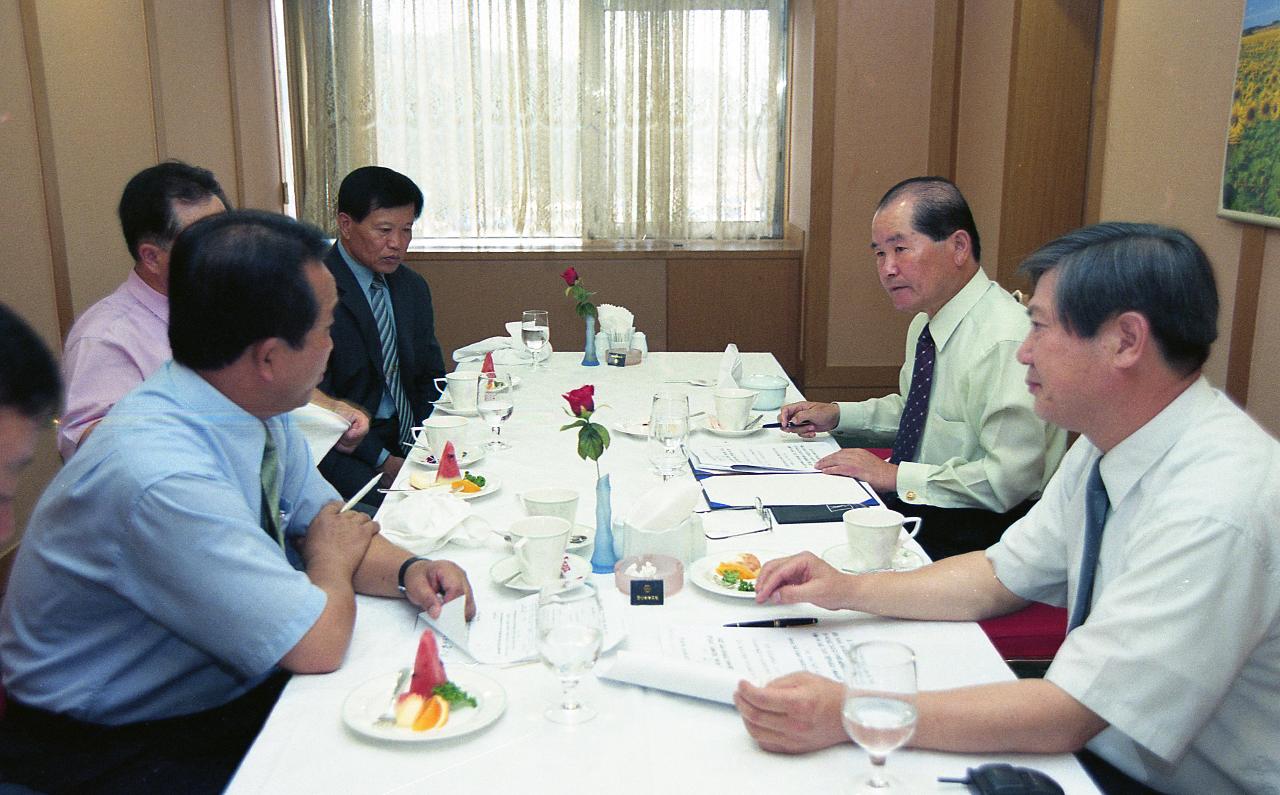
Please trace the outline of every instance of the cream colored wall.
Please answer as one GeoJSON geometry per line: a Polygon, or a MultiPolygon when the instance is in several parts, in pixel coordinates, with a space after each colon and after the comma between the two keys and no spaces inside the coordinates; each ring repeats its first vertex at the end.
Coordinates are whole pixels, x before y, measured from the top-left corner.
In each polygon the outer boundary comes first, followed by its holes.
{"type": "Polygon", "coordinates": [[[871,217],[877,201],[897,180],[925,173],[928,161],[931,62],[928,44],[932,42],[933,9],[931,3],[899,3],[889,15],[878,0],[849,0],[838,5],[834,162],[833,167],[831,258],[827,366],[899,365],[903,357],[902,341],[910,318],[895,312],[880,287],[869,251],[871,217]]]}
{"type": "Polygon", "coordinates": [[[813,0],[793,0],[791,7],[791,39],[789,96],[792,110],[788,130],[788,222],[805,232],[809,229],[813,121],[812,117],[813,97],[813,81],[814,15],[813,0]]]}
{"type": "Polygon", "coordinates": [[[1244,3],[1180,4],[1173,11],[1164,0],[1122,0],[1117,7],[1116,35],[1102,179],[1100,220],[1152,221],[1181,227],[1198,241],[1213,262],[1223,309],[1219,325],[1219,338],[1205,371],[1216,386],[1224,384],[1242,226],[1217,217],[1226,129],[1244,3]],[[1174,42],[1196,42],[1194,47],[1170,46],[1174,42]]]}
{"type": "Polygon", "coordinates": [[[1280,436],[1280,324],[1275,320],[1280,311],[1280,232],[1268,232],[1266,254],[1264,258],[1258,305],[1258,319],[1255,332],[1247,406],[1248,411],[1275,435],[1280,436]]]}

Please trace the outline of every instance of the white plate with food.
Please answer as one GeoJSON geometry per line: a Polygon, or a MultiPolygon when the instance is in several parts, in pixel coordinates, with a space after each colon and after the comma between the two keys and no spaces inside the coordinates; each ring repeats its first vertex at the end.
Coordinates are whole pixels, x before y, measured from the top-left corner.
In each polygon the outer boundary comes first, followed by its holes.
{"type": "Polygon", "coordinates": [[[411,475],[409,484],[411,489],[419,491],[429,491],[439,493],[450,493],[464,500],[471,500],[486,496],[495,492],[501,487],[501,480],[493,475],[480,476],[470,472],[465,473],[464,480],[471,480],[471,476],[483,481],[474,491],[472,486],[459,485],[463,481],[458,481],[451,484],[435,483],[435,475],[431,472],[422,472],[411,475]]]}
{"type": "Polygon", "coordinates": [[[748,419],[748,427],[744,429],[729,429],[721,428],[716,418],[712,415],[707,415],[701,424],[701,429],[717,436],[728,438],[739,438],[751,435],[761,431],[765,415],[757,414],[748,419]]]}
{"type": "MultiPolygon", "coordinates": [[[[462,447],[458,455],[458,464],[463,467],[471,466],[486,456],[487,448],[480,445],[472,447],[462,447]]],[[[422,446],[415,446],[409,455],[409,460],[417,464],[430,469],[437,469],[439,464],[434,455],[422,446]]]]}
{"type": "MultiPolygon", "coordinates": [[[[822,559],[836,568],[847,573],[868,573],[869,570],[861,570],[853,567],[848,543],[835,545],[822,553],[822,559]]],[[[889,567],[877,571],[910,571],[925,566],[925,560],[913,550],[905,547],[899,547],[896,551],[889,567]]]]}
{"type": "Polygon", "coordinates": [[[785,553],[759,549],[725,551],[708,555],[696,561],[689,567],[688,576],[695,585],[707,591],[718,595],[742,599],[755,599],[754,585],[756,576],[764,562],[780,557],[784,557],[785,553]]]}
{"type": "Polygon", "coordinates": [[[401,743],[427,743],[447,740],[473,733],[491,724],[505,711],[508,699],[504,689],[495,679],[467,668],[450,672],[449,680],[476,700],[476,706],[451,707],[447,722],[439,728],[415,732],[412,728],[377,724],[377,720],[387,706],[398,677],[398,671],[387,672],[365,682],[353,689],[344,702],[342,709],[343,722],[354,732],[373,739],[401,743]]]}
{"type": "MultiPolygon", "coordinates": [[[[519,571],[519,563],[513,555],[496,561],[490,568],[491,579],[496,583],[519,591],[534,592],[541,590],[541,586],[528,583],[519,571]]],[[[586,559],[574,554],[565,554],[561,576],[563,580],[585,579],[591,572],[591,564],[586,559]]]]}

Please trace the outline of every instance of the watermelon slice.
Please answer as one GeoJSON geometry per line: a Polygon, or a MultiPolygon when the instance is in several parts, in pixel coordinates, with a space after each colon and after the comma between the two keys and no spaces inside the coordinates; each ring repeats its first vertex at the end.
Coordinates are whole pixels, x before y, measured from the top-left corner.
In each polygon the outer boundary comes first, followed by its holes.
{"type": "Polygon", "coordinates": [[[436,483],[454,483],[462,478],[453,442],[449,441],[445,445],[440,457],[439,466],[437,472],[436,483]]]}
{"type": "Polygon", "coordinates": [[[485,355],[480,372],[488,374],[496,375],[496,371],[493,360],[493,354],[491,350],[485,355]]]}
{"type": "Polygon", "coordinates": [[[435,635],[428,629],[422,633],[417,653],[409,693],[418,695],[425,699],[431,698],[435,687],[446,683],[447,679],[444,667],[439,657],[435,635]]]}

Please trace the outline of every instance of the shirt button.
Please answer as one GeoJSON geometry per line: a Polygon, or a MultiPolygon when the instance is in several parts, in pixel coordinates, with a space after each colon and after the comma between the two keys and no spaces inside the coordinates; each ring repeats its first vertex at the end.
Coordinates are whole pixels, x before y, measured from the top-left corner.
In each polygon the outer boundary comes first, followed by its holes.
{"type": "Polygon", "coordinates": [[[915,501],[918,497],[917,493],[913,490],[908,490],[904,496],[904,499],[908,501],[915,501]]]}

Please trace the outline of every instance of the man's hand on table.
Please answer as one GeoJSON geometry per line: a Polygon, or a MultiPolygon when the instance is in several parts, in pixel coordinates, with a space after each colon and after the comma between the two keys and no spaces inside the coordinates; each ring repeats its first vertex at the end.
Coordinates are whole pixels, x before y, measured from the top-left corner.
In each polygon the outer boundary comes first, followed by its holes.
{"type": "Polygon", "coordinates": [[[465,618],[469,621],[475,616],[476,609],[471,587],[464,571],[454,563],[442,560],[429,560],[412,564],[405,573],[405,587],[409,600],[424,610],[433,618],[439,617],[443,604],[459,597],[465,598],[465,618]]]}
{"type": "Polygon", "coordinates": [[[801,401],[785,405],[779,410],[778,420],[782,431],[797,434],[803,438],[812,438],[817,433],[834,429],[839,421],[840,412],[838,406],[833,403],[825,403],[801,401]]]}
{"type": "Polygon", "coordinates": [[[405,460],[403,457],[393,456],[389,455],[378,469],[382,474],[382,478],[379,482],[379,486],[383,488],[392,488],[405,460]]]}
{"type": "Polygon", "coordinates": [[[346,578],[350,579],[363,560],[372,538],[378,533],[379,527],[369,516],[359,511],[348,511],[340,513],[341,502],[334,501],[325,505],[314,518],[299,548],[309,573],[316,567],[331,567],[330,571],[345,572],[346,578]]]}
{"type": "Polygon", "coordinates": [[[797,672],[775,679],[764,687],[757,687],[745,681],[739,682],[734,701],[748,732],[764,750],[785,753],[804,753],[839,744],[848,740],[841,721],[841,710],[845,688],[839,683],[808,672],[797,672]]]}
{"type": "Polygon", "coordinates": [[[786,604],[810,603],[832,610],[849,608],[848,588],[852,577],[837,570],[811,552],[803,552],[792,556],[773,560],[764,564],[756,580],[756,602],[761,603],[786,604]]]}
{"type": "Polygon", "coordinates": [[[824,457],[816,462],[815,467],[826,474],[854,477],[867,482],[879,493],[891,493],[897,490],[897,478],[898,466],[887,462],[867,450],[858,448],[841,449],[824,457]]]}

